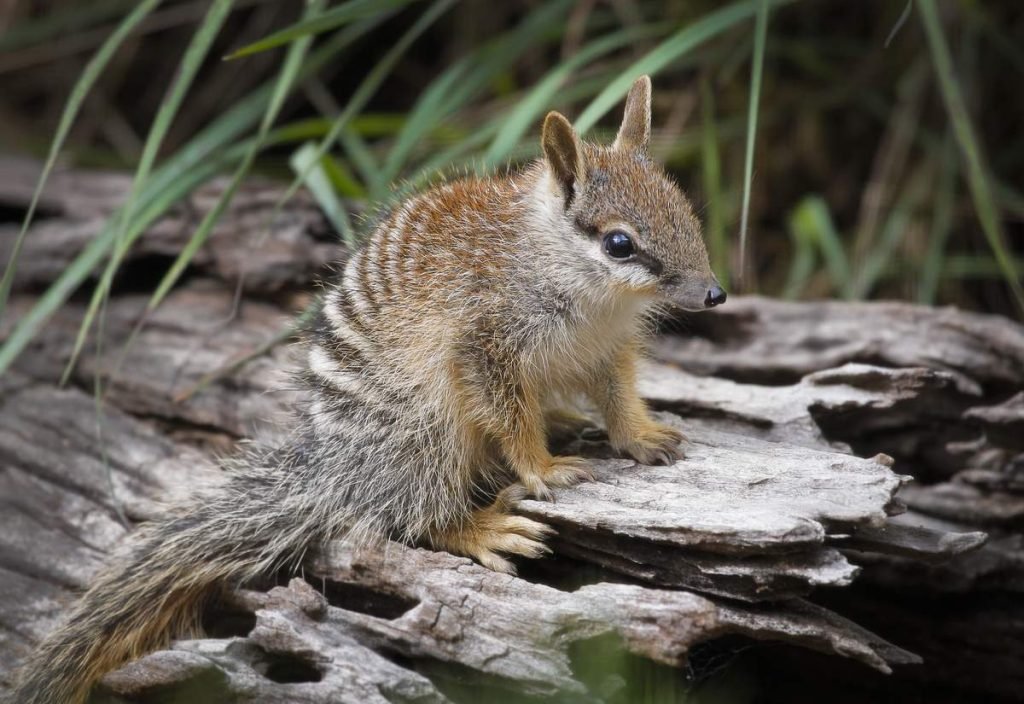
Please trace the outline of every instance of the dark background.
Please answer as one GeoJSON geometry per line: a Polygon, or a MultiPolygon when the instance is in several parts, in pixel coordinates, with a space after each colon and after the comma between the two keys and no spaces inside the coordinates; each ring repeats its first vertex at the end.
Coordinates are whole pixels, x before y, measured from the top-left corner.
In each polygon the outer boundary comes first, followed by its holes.
{"type": "MultiPolygon", "coordinates": [[[[917,300],[1021,317],[983,231],[966,177],[964,156],[954,140],[919,12],[899,2],[794,1],[771,10],[754,164],[746,277],[738,283],[740,210],[754,24],[748,18],[655,72],[655,151],[699,205],[717,270],[737,289],[800,298],[835,296],[917,300]],[[830,246],[846,260],[846,276],[825,254],[830,246]]],[[[654,34],[582,64],[546,106],[575,117],[608,82],[677,31],[698,22],[723,5],[711,2],[580,1],[570,5],[482,81],[471,97],[445,115],[417,144],[396,176],[412,177],[428,159],[510,112],[548,73],[611,32],[630,26],[655,25],[654,34]]],[[[1024,71],[1024,12],[1019,2],[941,2],[937,3],[954,66],[996,198],[999,221],[1019,279],[1022,250],[1024,146],[1020,92],[1024,71]]],[[[15,0],[0,7],[0,150],[44,156],[70,92],[88,59],[134,3],[15,0]]],[[[186,46],[210,3],[169,1],[162,4],[121,47],[85,101],[61,157],[66,163],[131,170],[186,46]]],[[[447,11],[410,46],[350,124],[358,146],[336,145],[330,155],[356,182],[334,179],[342,197],[366,197],[352,150],[361,146],[379,162],[385,159],[416,103],[446,68],[510,34],[546,5],[522,0],[498,3],[468,0],[447,11]]],[[[165,159],[254,88],[273,80],[284,56],[282,48],[227,62],[221,56],[298,20],[300,3],[240,0],[226,23],[160,149],[165,159]]],[[[421,2],[382,13],[384,19],[295,88],[276,122],[283,126],[338,113],[396,40],[428,7],[421,2]]],[[[256,172],[290,180],[288,158],[301,144],[295,140],[264,148],[255,162],[256,172]]],[[[514,162],[534,154],[541,112],[509,158],[514,162]]],[[[598,136],[618,122],[618,104],[598,124],[598,136]]],[[[480,148],[460,153],[455,169],[472,163],[480,148]]]]}

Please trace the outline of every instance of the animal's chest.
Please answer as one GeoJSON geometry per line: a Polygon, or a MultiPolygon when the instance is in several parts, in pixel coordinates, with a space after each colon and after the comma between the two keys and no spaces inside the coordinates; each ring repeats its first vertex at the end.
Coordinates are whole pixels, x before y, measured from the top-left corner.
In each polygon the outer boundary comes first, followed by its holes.
{"type": "Polygon", "coordinates": [[[619,351],[638,336],[640,315],[636,310],[623,307],[609,310],[593,311],[584,310],[578,315],[564,320],[541,339],[535,352],[531,367],[536,370],[545,389],[555,393],[575,392],[590,385],[595,378],[608,371],[619,351]]]}

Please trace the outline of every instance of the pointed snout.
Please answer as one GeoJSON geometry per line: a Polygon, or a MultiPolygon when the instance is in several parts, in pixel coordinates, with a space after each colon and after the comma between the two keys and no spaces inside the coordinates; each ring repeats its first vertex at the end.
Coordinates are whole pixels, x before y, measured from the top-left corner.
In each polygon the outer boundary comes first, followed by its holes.
{"type": "Polygon", "coordinates": [[[704,304],[706,308],[711,308],[725,303],[727,296],[727,292],[715,283],[707,292],[704,304]]]}
{"type": "Polygon", "coordinates": [[[691,312],[697,312],[715,307],[725,302],[727,295],[714,277],[701,274],[685,272],[671,277],[663,289],[664,296],[678,307],[691,312]]]}

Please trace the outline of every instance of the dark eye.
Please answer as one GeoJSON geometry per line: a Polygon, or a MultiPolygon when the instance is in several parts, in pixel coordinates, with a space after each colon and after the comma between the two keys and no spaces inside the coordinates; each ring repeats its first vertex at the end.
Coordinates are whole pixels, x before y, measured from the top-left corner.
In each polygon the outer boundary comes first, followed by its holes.
{"type": "Polygon", "coordinates": [[[630,236],[626,233],[620,230],[614,230],[606,235],[603,242],[605,251],[610,257],[618,259],[625,259],[633,256],[636,252],[634,244],[630,236]]]}

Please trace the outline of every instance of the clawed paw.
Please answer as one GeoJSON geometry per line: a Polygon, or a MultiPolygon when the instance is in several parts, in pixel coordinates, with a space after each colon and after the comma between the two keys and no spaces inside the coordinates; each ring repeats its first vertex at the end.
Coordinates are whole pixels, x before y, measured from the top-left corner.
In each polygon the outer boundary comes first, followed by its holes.
{"type": "Polygon", "coordinates": [[[683,458],[684,454],[681,444],[685,438],[681,432],[670,426],[658,423],[652,423],[636,436],[618,445],[616,449],[631,457],[642,464],[651,465],[670,465],[683,458]]]}
{"type": "Polygon", "coordinates": [[[499,554],[516,555],[532,559],[550,554],[551,550],[543,542],[553,531],[550,527],[542,523],[520,516],[496,513],[481,521],[472,539],[465,547],[465,553],[486,567],[495,571],[510,574],[516,574],[515,564],[499,554]]]}
{"type": "Polygon", "coordinates": [[[525,495],[521,486],[513,485],[500,492],[493,504],[485,508],[475,510],[467,520],[459,525],[429,537],[429,541],[434,548],[470,557],[489,569],[509,574],[516,574],[515,565],[504,556],[519,556],[535,559],[551,553],[543,541],[554,532],[552,528],[543,523],[510,512],[513,504],[525,495]]]}
{"type": "Polygon", "coordinates": [[[553,500],[552,488],[558,488],[570,486],[583,481],[590,481],[594,479],[589,463],[584,458],[575,456],[555,456],[539,471],[520,477],[521,482],[529,495],[541,500],[553,500]]]}

